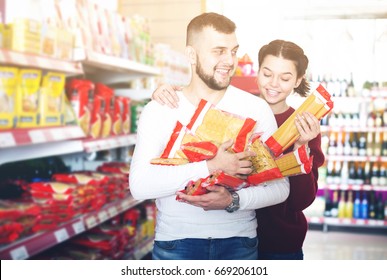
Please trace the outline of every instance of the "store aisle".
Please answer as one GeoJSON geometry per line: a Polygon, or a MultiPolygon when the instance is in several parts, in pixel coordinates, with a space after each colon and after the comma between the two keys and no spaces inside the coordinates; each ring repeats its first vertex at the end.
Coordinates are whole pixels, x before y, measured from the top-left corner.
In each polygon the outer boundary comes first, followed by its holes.
{"type": "Polygon", "coordinates": [[[356,233],[331,231],[325,232],[321,230],[309,230],[304,245],[304,256],[305,260],[383,260],[387,260],[387,235],[377,234],[356,233]]]}

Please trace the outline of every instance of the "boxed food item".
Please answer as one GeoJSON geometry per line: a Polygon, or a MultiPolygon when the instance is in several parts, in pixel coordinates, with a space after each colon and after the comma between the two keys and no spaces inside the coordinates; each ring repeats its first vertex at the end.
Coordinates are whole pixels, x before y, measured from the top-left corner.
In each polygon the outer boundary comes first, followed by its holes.
{"type": "Polygon", "coordinates": [[[65,93],[64,89],[65,81],[65,75],[60,73],[49,72],[44,76],[41,88],[40,103],[40,107],[41,125],[45,126],[64,125],[64,101],[65,93]]]}
{"type": "Polygon", "coordinates": [[[56,27],[50,24],[46,23],[42,23],[41,32],[41,49],[40,54],[50,56],[50,57],[54,57],[56,52],[57,42],[57,32],[56,27]]]}
{"type": "Polygon", "coordinates": [[[8,128],[12,128],[16,126],[17,117],[16,114],[16,89],[18,78],[18,68],[12,67],[0,67],[0,129],[8,128]]]}
{"type": "Polygon", "coordinates": [[[17,123],[17,127],[25,128],[28,127],[36,127],[40,125],[40,115],[39,110],[41,77],[42,75],[41,70],[35,69],[20,69],[17,82],[16,101],[17,123]]]}
{"type": "Polygon", "coordinates": [[[74,33],[64,28],[57,28],[56,31],[56,42],[57,40],[56,54],[55,56],[59,59],[68,60],[72,60],[73,58],[73,52],[75,36],[74,33]]]}
{"type": "Polygon", "coordinates": [[[36,54],[41,54],[41,33],[42,27],[41,22],[31,19],[15,18],[13,22],[7,25],[8,33],[6,45],[9,48],[16,51],[31,53],[36,54]]]}

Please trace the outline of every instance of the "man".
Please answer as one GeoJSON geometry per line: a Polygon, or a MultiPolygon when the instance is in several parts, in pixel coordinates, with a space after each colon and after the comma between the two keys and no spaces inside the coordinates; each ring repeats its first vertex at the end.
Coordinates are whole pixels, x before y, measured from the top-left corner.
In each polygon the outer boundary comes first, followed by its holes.
{"type": "Polygon", "coordinates": [[[187,125],[201,99],[207,100],[221,110],[245,117],[249,117],[257,121],[255,132],[262,133],[262,139],[266,140],[277,128],[273,113],[265,101],[229,85],[237,66],[237,56],[238,44],[235,32],[235,24],[224,16],[214,13],[205,13],[194,18],[187,27],[186,53],[191,64],[192,76],[190,84],[179,92],[179,105],[177,109],[172,110],[153,101],[147,104],[142,113],[138,127],[137,142],[132,161],[129,179],[132,195],[137,199],[156,199],[157,213],[155,244],[153,251],[153,259],[257,259],[257,246],[255,209],[280,203],[286,199],[289,193],[289,186],[287,178],[268,182],[262,186],[254,186],[230,193],[225,187],[208,187],[209,193],[201,196],[189,196],[180,192],[190,180],[207,177],[212,171],[221,170],[230,175],[245,176],[251,172],[251,162],[245,159],[255,154],[248,151],[237,153],[228,153],[227,149],[233,144],[232,140],[222,143],[214,159],[175,166],[150,165],[151,159],[159,157],[168,141],[177,121],[187,125]],[[176,201],[176,194],[186,202],[186,203],[176,201]]]}

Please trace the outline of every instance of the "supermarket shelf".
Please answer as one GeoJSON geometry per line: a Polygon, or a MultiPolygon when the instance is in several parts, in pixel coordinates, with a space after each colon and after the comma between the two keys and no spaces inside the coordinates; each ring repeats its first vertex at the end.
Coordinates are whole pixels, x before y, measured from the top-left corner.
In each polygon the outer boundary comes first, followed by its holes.
{"type": "Polygon", "coordinates": [[[82,152],[84,148],[81,140],[77,140],[84,137],[84,133],[80,127],[76,126],[65,126],[63,127],[52,127],[38,128],[24,129],[4,130],[0,131],[0,164],[17,161],[49,156],[82,152]]]}
{"type": "Polygon", "coordinates": [[[70,154],[72,153],[83,152],[83,146],[81,140],[71,140],[69,141],[52,142],[41,144],[32,145],[26,146],[21,146],[13,147],[5,149],[0,149],[0,165],[5,163],[18,161],[50,156],[70,154]]]}
{"type": "Polygon", "coordinates": [[[141,63],[118,57],[106,55],[98,53],[91,51],[86,51],[84,60],[82,61],[86,74],[93,77],[93,79],[105,84],[113,84],[126,83],[136,78],[159,75],[161,73],[159,69],[155,67],[147,65],[141,63]],[[103,71],[100,69],[109,70],[109,72],[103,71]]]}
{"type": "Polygon", "coordinates": [[[136,143],[136,135],[134,134],[130,134],[128,135],[124,135],[112,136],[107,138],[99,139],[89,139],[83,140],[83,143],[84,151],[89,153],[92,152],[120,147],[128,146],[133,145],[136,143]]]}
{"type": "Polygon", "coordinates": [[[369,161],[376,162],[386,162],[387,160],[387,156],[358,156],[332,155],[326,155],[325,158],[326,160],[331,161],[350,161],[365,162],[369,161]]]}
{"type": "Polygon", "coordinates": [[[365,127],[347,126],[321,126],[320,128],[321,132],[331,132],[329,131],[338,132],[365,132],[363,133],[370,132],[387,132],[387,127],[365,127]]]}
{"type": "Polygon", "coordinates": [[[33,67],[52,71],[56,71],[70,75],[80,75],[84,73],[82,65],[80,62],[70,61],[66,61],[53,58],[46,56],[42,56],[20,52],[4,49],[0,49],[0,64],[12,65],[22,67],[33,67]]]}
{"type": "Polygon", "coordinates": [[[0,130],[0,148],[6,148],[37,144],[44,143],[76,139],[85,137],[85,134],[79,126],[62,126],[58,127],[50,127],[28,128],[24,128],[4,130],[0,130]]]}
{"type": "Polygon", "coordinates": [[[314,224],[318,224],[336,226],[355,226],[364,227],[364,226],[376,228],[382,228],[387,229],[387,220],[361,219],[339,218],[317,217],[307,217],[308,224],[309,223],[314,224]]]}
{"type": "Polygon", "coordinates": [[[4,260],[9,259],[26,259],[63,242],[107,220],[142,202],[135,200],[130,196],[125,199],[108,204],[98,211],[95,211],[81,216],[58,226],[55,230],[38,233],[15,242],[9,245],[0,248],[0,259],[4,260]]]}
{"type": "Polygon", "coordinates": [[[368,185],[364,184],[357,185],[355,184],[319,184],[319,188],[321,189],[338,190],[343,190],[362,191],[387,191],[387,186],[368,185]]]}

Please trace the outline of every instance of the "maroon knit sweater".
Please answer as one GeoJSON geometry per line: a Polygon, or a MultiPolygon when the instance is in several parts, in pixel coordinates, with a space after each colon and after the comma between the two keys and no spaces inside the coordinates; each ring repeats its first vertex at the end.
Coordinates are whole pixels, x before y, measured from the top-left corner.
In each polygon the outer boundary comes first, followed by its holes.
{"type": "MultiPolygon", "coordinates": [[[[308,207],[314,200],[318,189],[318,169],[324,162],[325,158],[321,148],[321,134],[308,143],[310,150],[310,155],[314,155],[313,162],[313,167],[311,173],[289,177],[290,185],[290,193],[288,198],[282,203],[268,207],[256,210],[258,225],[257,232],[259,240],[259,251],[273,253],[291,253],[296,252],[302,249],[308,226],[306,219],[302,211],[308,207]]],[[[288,110],[283,113],[275,115],[278,127],[295,111],[291,106],[288,110]]],[[[292,145],[285,153],[294,150],[292,145]]]]}

